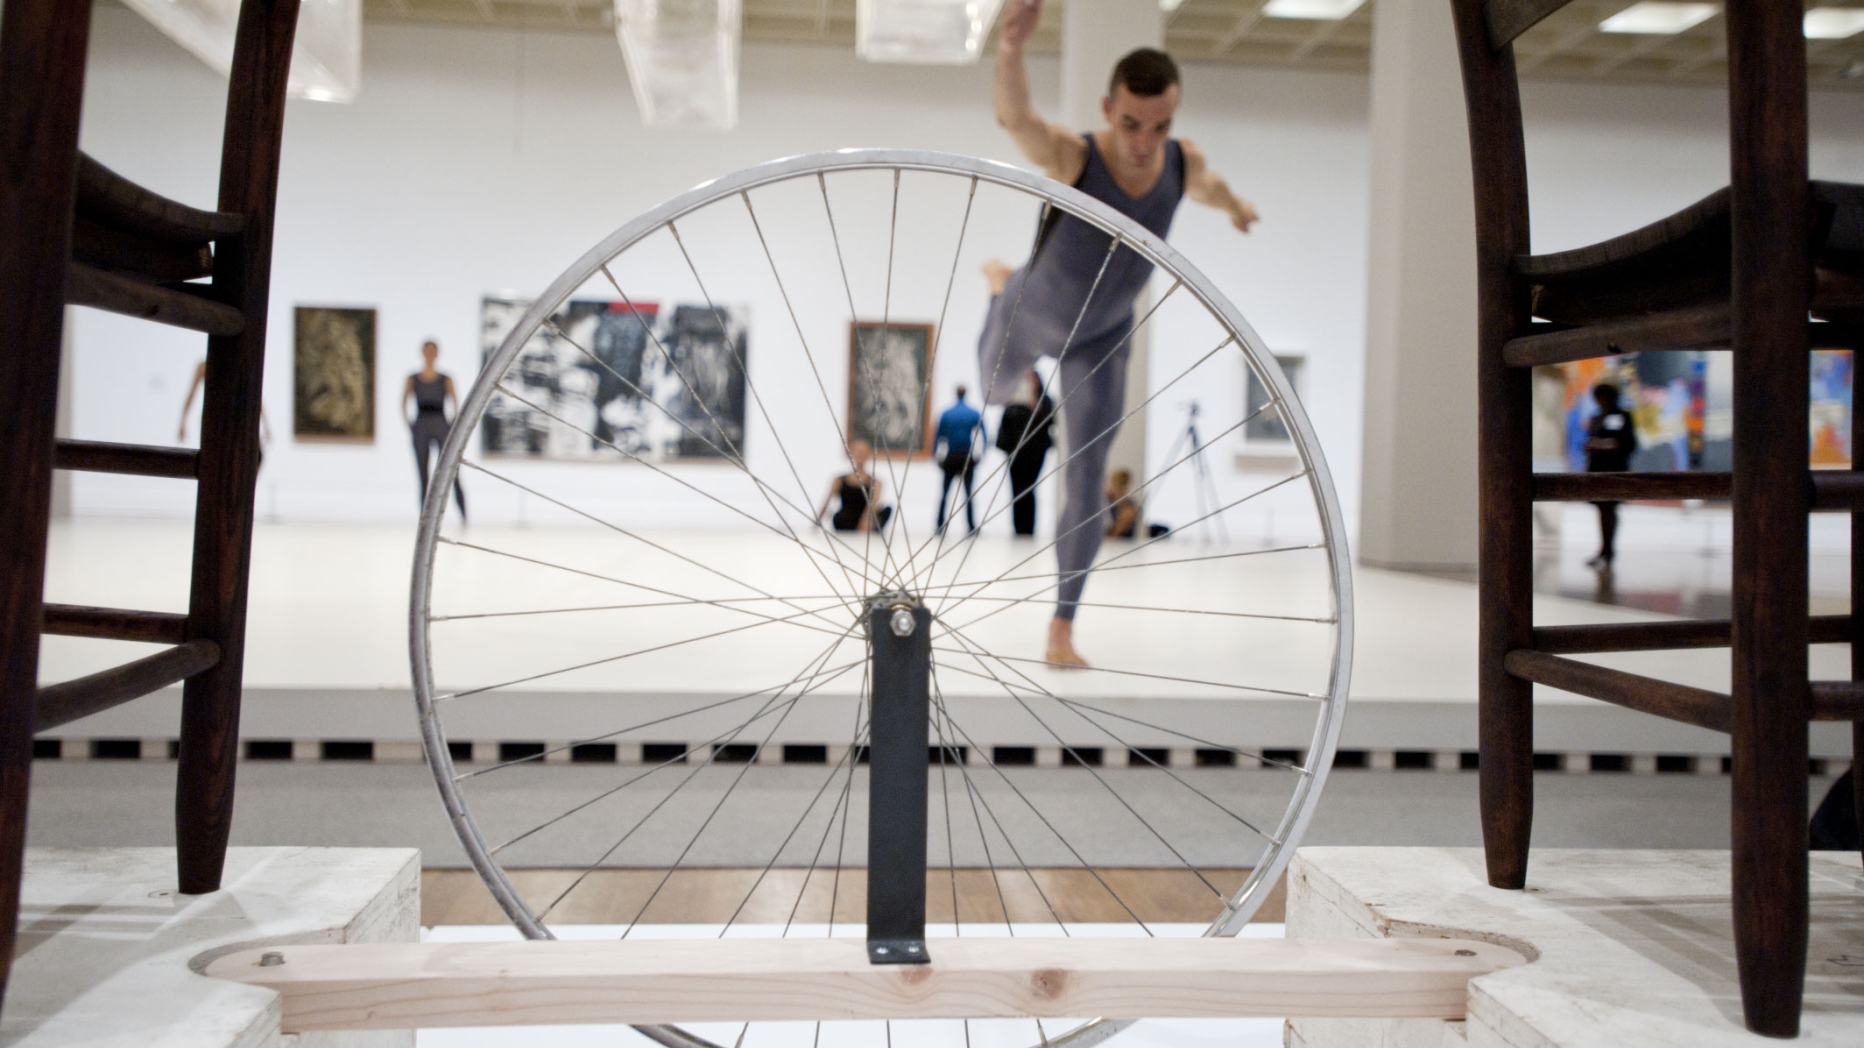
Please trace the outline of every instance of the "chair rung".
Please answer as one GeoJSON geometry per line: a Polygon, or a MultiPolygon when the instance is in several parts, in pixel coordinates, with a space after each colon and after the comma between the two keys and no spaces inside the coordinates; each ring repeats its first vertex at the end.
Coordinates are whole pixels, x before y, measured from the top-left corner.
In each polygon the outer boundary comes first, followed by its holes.
{"type": "Polygon", "coordinates": [[[186,479],[196,478],[198,471],[198,452],[188,449],[74,440],[58,440],[55,446],[54,466],[60,469],[186,479]]]}
{"type": "Polygon", "coordinates": [[[1503,664],[1506,672],[1517,678],[1716,731],[1728,732],[1731,722],[1731,699],[1726,695],[1527,649],[1517,649],[1506,654],[1503,664]]]}
{"type": "Polygon", "coordinates": [[[151,283],[167,283],[200,279],[212,276],[213,250],[210,244],[163,240],[95,221],[91,216],[80,215],[73,221],[71,258],[75,261],[151,283]]]}
{"type": "Polygon", "coordinates": [[[1823,721],[1864,721],[1864,681],[1813,681],[1811,684],[1813,719],[1823,721]]]}
{"type": "Polygon", "coordinates": [[[76,212],[100,223],[158,239],[187,243],[203,243],[243,231],[245,224],[244,216],[231,213],[201,210],[178,203],[146,189],[111,171],[87,155],[80,154],[76,183],[76,212]]]}
{"type": "Polygon", "coordinates": [[[1502,348],[1504,361],[1512,367],[1533,367],[1641,351],[1727,348],[1731,335],[1730,309],[1724,303],[1676,310],[1522,336],[1507,341],[1502,348]]]}
{"type": "Polygon", "coordinates": [[[1535,501],[1558,502],[1697,499],[1724,500],[1732,498],[1732,474],[1725,472],[1601,472],[1597,473],[1536,473],[1533,478],[1533,497],[1535,501]]]}
{"type": "MultiPolygon", "coordinates": [[[[1543,654],[1555,655],[1625,651],[1644,651],[1723,647],[1731,645],[1732,628],[1729,620],[1685,620],[1663,622],[1605,623],[1536,627],[1533,633],[1535,649],[1543,654]]],[[[1809,622],[1809,644],[1850,642],[1851,617],[1847,615],[1811,616],[1809,622]]]]}
{"type": "Polygon", "coordinates": [[[156,691],[204,671],[218,663],[221,654],[218,645],[209,640],[197,639],[105,671],[38,689],[35,697],[33,727],[35,733],[52,729],[156,691]]]}
{"type": "Polygon", "coordinates": [[[1864,471],[1846,470],[1820,470],[1812,472],[1812,481],[1814,496],[1813,503],[1814,509],[1829,510],[1857,510],[1864,507],[1864,471]]]}
{"type": "Polygon", "coordinates": [[[185,641],[187,616],[183,614],[47,603],[43,605],[42,632],[48,634],[171,644],[180,644],[185,641]]]}
{"type": "Polygon", "coordinates": [[[244,317],[238,309],[187,291],[146,283],[101,270],[79,262],[70,262],[67,267],[66,301],[71,304],[91,307],[219,336],[238,335],[244,328],[244,317]]]}

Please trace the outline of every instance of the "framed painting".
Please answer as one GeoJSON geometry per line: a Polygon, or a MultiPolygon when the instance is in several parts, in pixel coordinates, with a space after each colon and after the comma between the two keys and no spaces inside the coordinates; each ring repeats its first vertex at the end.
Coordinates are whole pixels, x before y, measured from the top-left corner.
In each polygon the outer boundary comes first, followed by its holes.
{"type": "MultiPolygon", "coordinates": [[[[748,307],[720,306],[572,300],[525,344],[503,384],[521,397],[495,394],[482,423],[482,448],[488,454],[585,461],[720,462],[743,454],[745,428],[748,307]]],[[[487,297],[482,301],[482,351],[489,360],[530,304],[528,300],[487,297]]]]}
{"type": "Polygon", "coordinates": [[[294,313],[293,438],[311,441],[373,443],[375,435],[376,310],[368,308],[298,306],[294,313]]]}
{"type": "Polygon", "coordinates": [[[925,457],[931,454],[932,436],[930,373],[933,325],[924,323],[856,321],[851,324],[848,417],[850,441],[865,441],[880,455],[896,457],[925,457]]]}

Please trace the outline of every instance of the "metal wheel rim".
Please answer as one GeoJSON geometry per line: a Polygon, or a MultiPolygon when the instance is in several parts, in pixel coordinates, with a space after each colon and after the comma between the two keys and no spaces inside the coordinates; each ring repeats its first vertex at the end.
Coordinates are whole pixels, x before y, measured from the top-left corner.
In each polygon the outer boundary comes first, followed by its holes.
{"type": "MultiPolygon", "coordinates": [[[[617,229],[571,265],[530,306],[483,369],[459,409],[431,478],[418,527],[411,583],[409,632],[412,679],[424,750],[450,821],[480,878],[519,931],[530,939],[555,937],[530,911],[494,858],[456,784],[454,766],[434,702],[429,617],[435,546],[470,434],[475,433],[502,375],[534,331],[607,262],[668,223],[728,197],[795,178],[863,170],[917,171],[965,177],[1023,192],[1055,206],[1113,236],[1178,281],[1235,336],[1239,349],[1278,399],[1319,516],[1333,592],[1336,625],[1326,701],[1317,720],[1309,750],[1311,769],[1298,785],[1265,861],[1256,865],[1223,912],[1203,933],[1207,936],[1232,936],[1252,917],[1287,866],[1316,806],[1336,750],[1350,680],[1353,644],[1353,589],[1344,523],[1327,464],[1308,416],[1267,345],[1231,302],[1176,249],[1108,205],[1066,185],[1016,167],[966,155],[911,149],[849,149],[781,158],[706,182],[649,210],[617,229]]],[[[1134,1020],[1097,1019],[1048,1041],[1049,1045],[1087,1048],[1128,1027],[1134,1020]]],[[[635,1029],[668,1048],[723,1048],[676,1026],[640,1026],[635,1029]]]]}

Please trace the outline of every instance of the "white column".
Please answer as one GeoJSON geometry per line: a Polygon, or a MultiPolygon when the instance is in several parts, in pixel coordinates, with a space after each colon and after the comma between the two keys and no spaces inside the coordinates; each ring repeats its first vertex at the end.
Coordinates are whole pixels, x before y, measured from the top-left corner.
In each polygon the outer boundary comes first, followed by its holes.
{"type": "Polygon", "coordinates": [[[1377,0],[1371,58],[1369,258],[1361,519],[1358,555],[1364,563],[1389,567],[1470,569],[1476,558],[1476,324],[1474,224],[1467,127],[1449,4],[1442,0],[1377,0]]]}
{"type": "MultiPolygon", "coordinates": [[[[1163,15],[1156,0],[1069,0],[1062,6],[1061,81],[1061,122],[1074,130],[1086,132],[1106,126],[1101,107],[1114,64],[1132,50],[1143,47],[1163,47],[1163,15]]],[[[1146,414],[1142,409],[1124,422],[1109,455],[1109,470],[1125,467],[1141,480],[1145,477],[1146,414]]],[[[1148,393],[1149,340],[1143,328],[1131,340],[1126,397],[1127,406],[1141,403],[1148,393]]],[[[1149,304],[1149,291],[1136,303],[1136,315],[1143,315],[1149,304]]]]}

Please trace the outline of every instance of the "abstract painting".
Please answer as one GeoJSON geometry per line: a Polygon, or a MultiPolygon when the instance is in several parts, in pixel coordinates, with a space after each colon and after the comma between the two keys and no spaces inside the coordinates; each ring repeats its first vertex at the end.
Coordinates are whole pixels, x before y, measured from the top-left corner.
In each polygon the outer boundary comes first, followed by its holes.
{"type": "Polygon", "coordinates": [[[1619,388],[1621,406],[1631,415],[1639,443],[1629,466],[1634,471],[1661,472],[1711,468],[1724,448],[1712,447],[1705,427],[1708,371],[1706,356],[1701,352],[1632,354],[1595,359],[1560,365],[1566,377],[1565,417],[1566,465],[1572,471],[1586,470],[1585,440],[1598,409],[1592,390],[1607,382],[1619,388]]]}
{"type": "MultiPolygon", "coordinates": [[[[524,344],[488,409],[482,427],[485,453],[574,460],[631,459],[652,462],[731,459],[743,454],[749,309],[744,306],[571,301],[524,344]]],[[[489,360],[529,307],[529,301],[488,296],[482,302],[482,350],[489,360]]]]}
{"type": "Polygon", "coordinates": [[[931,324],[858,321],[851,323],[849,389],[849,440],[867,442],[878,454],[919,457],[931,454],[930,401],[930,352],[934,330],[931,324]]]}
{"type": "Polygon", "coordinates": [[[1820,349],[1811,353],[1810,464],[1816,467],[1850,467],[1855,450],[1851,445],[1852,412],[1855,408],[1854,395],[1855,360],[1851,351],[1820,349]]]}
{"type": "Polygon", "coordinates": [[[326,441],[373,442],[375,405],[375,310],[363,308],[299,307],[295,308],[293,431],[295,438],[326,441]]]}

